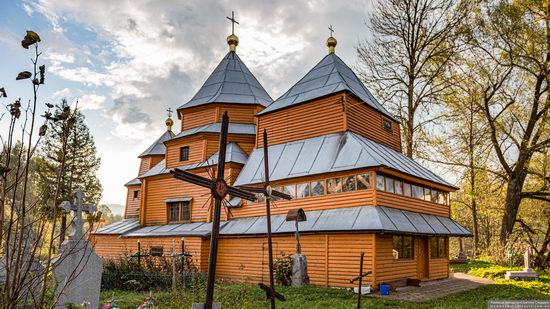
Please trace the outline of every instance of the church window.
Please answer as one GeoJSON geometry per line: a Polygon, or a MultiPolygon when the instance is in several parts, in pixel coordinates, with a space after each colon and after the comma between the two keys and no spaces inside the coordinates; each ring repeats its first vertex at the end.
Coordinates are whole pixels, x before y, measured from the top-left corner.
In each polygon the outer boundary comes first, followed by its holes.
{"type": "Polygon", "coordinates": [[[424,200],[429,201],[431,201],[431,189],[429,188],[424,188],[424,200]]]}
{"type": "Polygon", "coordinates": [[[188,161],[189,159],[189,146],[185,146],[187,147],[181,147],[180,150],[180,161],[188,161]]]}
{"type": "Polygon", "coordinates": [[[403,182],[403,195],[408,196],[410,197],[412,193],[411,190],[411,184],[409,183],[403,182]]]}
{"type": "Polygon", "coordinates": [[[430,254],[431,258],[445,258],[446,256],[446,242],[445,237],[431,237],[430,240],[430,254]]]}
{"type": "Polygon", "coordinates": [[[359,190],[370,189],[371,187],[370,174],[368,173],[364,173],[366,174],[361,174],[357,175],[357,190],[359,190]]]}
{"type": "Polygon", "coordinates": [[[285,184],[283,193],[284,193],[294,198],[296,197],[296,185],[286,185],[285,184]]]}
{"type": "Polygon", "coordinates": [[[190,209],[190,203],[186,201],[184,202],[172,202],[168,203],[168,210],[169,222],[190,222],[191,218],[190,209]]]}
{"type": "Polygon", "coordinates": [[[403,193],[403,182],[401,180],[397,180],[397,178],[394,183],[395,191],[396,194],[402,195],[403,193]]]}
{"type": "Polygon", "coordinates": [[[424,197],[423,187],[422,186],[412,185],[412,196],[415,198],[419,199],[423,199],[424,197]]]}
{"type": "Polygon", "coordinates": [[[354,174],[353,176],[349,176],[343,177],[342,182],[343,180],[342,191],[345,192],[356,191],[356,178],[354,174]]]}
{"type": "Polygon", "coordinates": [[[161,246],[154,246],[150,248],[150,252],[151,256],[154,256],[159,257],[163,256],[163,247],[161,246]]]}
{"type": "Polygon", "coordinates": [[[320,181],[315,181],[311,182],[311,196],[315,196],[324,195],[325,193],[325,181],[323,180],[318,180],[320,181]]]}
{"type": "Polygon", "coordinates": [[[337,177],[339,178],[332,178],[327,180],[327,193],[330,194],[338,193],[342,192],[342,182],[341,178],[337,177]]]}
{"type": "Polygon", "coordinates": [[[392,125],[390,121],[386,119],[383,119],[383,125],[384,129],[391,132],[392,130],[392,125]]]}
{"type": "Polygon", "coordinates": [[[376,189],[382,191],[386,190],[385,189],[384,182],[385,182],[384,177],[383,175],[378,175],[377,173],[376,178],[376,189]]]}
{"type": "Polygon", "coordinates": [[[412,236],[393,236],[393,259],[413,259],[414,257],[413,253],[414,243],[412,236]]]}
{"type": "Polygon", "coordinates": [[[310,196],[310,184],[308,183],[301,183],[303,184],[298,184],[296,188],[296,192],[297,198],[304,198],[310,196]]]}
{"type": "Polygon", "coordinates": [[[133,193],[133,198],[135,199],[139,199],[139,192],[141,191],[137,190],[134,190],[133,193]]]}
{"type": "Polygon", "coordinates": [[[394,193],[394,179],[389,177],[385,177],[386,182],[385,183],[385,191],[390,193],[394,193]]]}

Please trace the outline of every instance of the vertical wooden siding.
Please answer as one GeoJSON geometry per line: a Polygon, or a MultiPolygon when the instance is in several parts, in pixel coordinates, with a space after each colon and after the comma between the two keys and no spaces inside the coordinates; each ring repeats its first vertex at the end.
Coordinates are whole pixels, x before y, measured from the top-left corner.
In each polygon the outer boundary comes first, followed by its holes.
{"type": "Polygon", "coordinates": [[[134,191],[139,190],[141,190],[141,185],[134,185],[132,186],[128,186],[127,189],[127,196],[125,210],[124,218],[128,218],[137,217],[139,216],[139,209],[140,205],[141,191],[138,195],[138,198],[134,198],[134,191]]]}
{"type": "MultiPolygon", "coordinates": [[[[358,273],[360,251],[365,251],[364,269],[372,269],[372,248],[373,238],[372,234],[304,234],[301,239],[302,251],[308,260],[308,273],[312,284],[339,287],[351,287],[349,280],[358,273]],[[328,241],[328,252],[326,251],[327,239],[328,241]]],[[[269,280],[268,274],[266,237],[222,237],[220,243],[217,270],[218,277],[237,281],[258,282],[265,282],[269,280]]],[[[295,253],[295,242],[293,234],[283,236],[274,236],[273,240],[274,248],[274,259],[279,258],[281,250],[287,255],[295,253]]],[[[367,285],[373,279],[368,277],[364,281],[367,285]]]]}
{"type": "Polygon", "coordinates": [[[284,143],[343,131],[344,125],[343,99],[342,94],[337,94],[329,97],[306,103],[290,108],[284,109],[263,115],[259,116],[258,121],[258,131],[256,143],[257,146],[263,147],[263,131],[265,127],[268,131],[270,145],[284,143]]]}
{"type": "Polygon", "coordinates": [[[399,123],[384,116],[378,111],[350,95],[346,95],[346,116],[347,130],[357,133],[379,143],[389,147],[399,152],[402,152],[399,123]],[[392,125],[392,131],[387,131],[383,126],[383,119],[390,121],[392,125]]]}

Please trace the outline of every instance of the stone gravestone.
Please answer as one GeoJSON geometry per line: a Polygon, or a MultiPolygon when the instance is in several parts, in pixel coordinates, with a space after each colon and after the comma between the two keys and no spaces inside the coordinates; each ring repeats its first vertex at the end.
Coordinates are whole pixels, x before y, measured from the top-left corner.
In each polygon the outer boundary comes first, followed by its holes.
{"type": "Polygon", "coordinates": [[[505,279],[510,280],[510,279],[517,280],[534,280],[538,278],[538,277],[537,273],[532,270],[530,266],[531,260],[530,250],[528,249],[527,249],[524,255],[524,270],[522,271],[508,271],[505,275],[505,279]]]}
{"type": "Polygon", "coordinates": [[[84,229],[84,221],[82,218],[82,212],[93,213],[96,209],[94,205],[87,204],[83,204],[83,192],[78,188],[74,193],[74,203],[64,201],[59,207],[66,212],[74,211],[74,217],[72,221],[74,231],[68,240],[64,241],[60,248],[59,254],[54,263],[53,270],[56,286],[55,290],[56,308],[65,308],[67,304],[88,304],[88,308],[98,308],[103,267],[101,258],[96,254],[87,239],[84,229]]]}

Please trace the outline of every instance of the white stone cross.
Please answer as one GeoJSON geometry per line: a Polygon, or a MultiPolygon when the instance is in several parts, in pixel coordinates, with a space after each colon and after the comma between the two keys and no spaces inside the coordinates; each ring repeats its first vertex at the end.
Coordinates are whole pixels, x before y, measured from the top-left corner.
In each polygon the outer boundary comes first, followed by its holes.
{"type": "Polygon", "coordinates": [[[74,233],[70,237],[71,240],[79,240],[83,239],[84,233],[84,221],[82,218],[82,212],[91,213],[95,212],[96,206],[92,204],[83,204],[83,199],[84,195],[80,188],[78,188],[73,192],[74,200],[72,204],[68,201],[63,201],[59,206],[64,212],[69,213],[71,210],[74,211],[74,217],[72,221],[74,225],[74,233]]]}

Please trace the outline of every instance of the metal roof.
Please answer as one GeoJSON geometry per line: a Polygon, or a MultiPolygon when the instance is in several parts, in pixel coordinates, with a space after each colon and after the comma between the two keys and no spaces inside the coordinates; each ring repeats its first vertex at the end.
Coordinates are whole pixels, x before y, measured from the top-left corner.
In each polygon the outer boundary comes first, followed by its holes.
{"type": "MultiPolygon", "coordinates": [[[[232,142],[227,145],[226,152],[226,158],[225,162],[228,163],[232,162],[235,163],[244,164],[247,162],[248,156],[236,142],[232,142]]],[[[184,170],[188,170],[198,168],[205,167],[217,164],[218,158],[219,153],[217,152],[214,154],[205,161],[181,166],[175,167],[176,168],[184,170]]],[[[143,178],[162,174],[166,174],[175,168],[166,168],[165,160],[162,160],[156,165],[152,168],[140,176],[138,178],[143,178]]]]}
{"type": "MultiPolygon", "coordinates": [[[[186,130],[181,132],[174,137],[174,139],[185,137],[200,133],[221,133],[221,123],[212,123],[206,125],[186,130]]],[[[229,123],[228,130],[228,134],[239,134],[256,135],[256,126],[253,124],[245,124],[229,123]]]]}
{"type": "Polygon", "coordinates": [[[125,186],[128,186],[141,185],[141,182],[138,177],[135,178],[126,183],[125,186]]]}
{"type": "Polygon", "coordinates": [[[149,147],[142,153],[137,157],[142,157],[150,155],[165,155],[165,147],[164,142],[174,137],[175,136],[173,132],[171,130],[167,130],[149,147]]]}
{"type": "MultiPolygon", "coordinates": [[[[341,132],[277,145],[269,146],[270,180],[274,181],[297,177],[370,167],[387,167],[406,174],[450,187],[454,186],[408,157],[388,147],[384,146],[352,132],[341,132]]],[[[234,185],[242,185],[259,183],[263,182],[263,148],[256,148],[252,153],[237,179],[234,185]]]]}
{"type": "Polygon", "coordinates": [[[156,226],[148,226],[133,230],[129,232],[122,235],[122,237],[134,237],[157,236],[200,236],[205,237],[210,235],[211,231],[211,223],[199,222],[193,223],[171,224],[156,226]]]}
{"type": "Polygon", "coordinates": [[[131,219],[125,219],[121,221],[116,222],[103,227],[98,228],[93,234],[109,235],[109,234],[113,235],[117,235],[126,233],[132,230],[140,227],[138,219],[133,218],[131,219]]]}
{"type": "MultiPolygon", "coordinates": [[[[470,232],[450,218],[407,211],[381,206],[363,206],[359,207],[345,208],[315,211],[306,211],[307,221],[299,223],[300,232],[325,232],[336,231],[357,232],[362,231],[369,232],[399,234],[424,235],[465,236],[472,236],[470,232]]],[[[266,233],[266,216],[254,217],[234,219],[227,222],[220,231],[220,235],[254,235],[266,233]]],[[[273,234],[295,233],[295,223],[286,221],[286,214],[271,216],[273,234]]]]}
{"type": "MultiPolygon", "coordinates": [[[[455,236],[473,236],[469,231],[453,220],[447,217],[425,214],[397,209],[383,206],[363,206],[357,207],[312,211],[306,211],[307,221],[299,223],[300,232],[367,232],[397,234],[455,236]]],[[[211,223],[200,222],[139,227],[137,220],[129,219],[109,225],[98,230],[95,234],[118,234],[125,237],[180,236],[209,236],[211,231],[211,223]],[[134,220],[133,226],[124,222],[134,220]]],[[[259,235],[266,234],[266,216],[239,218],[221,222],[220,227],[220,235],[259,235]]],[[[272,230],[273,234],[295,233],[294,222],[286,222],[286,214],[271,215],[272,230]]]]}
{"type": "Polygon", "coordinates": [[[273,101],[269,95],[255,77],[249,70],[235,52],[229,52],[222,60],[195,95],[192,99],[178,108],[179,109],[203,105],[215,102],[224,103],[251,104],[260,104],[265,106],[273,101]]]}
{"type": "Polygon", "coordinates": [[[336,54],[332,53],[327,55],[316,65],[301,79],[285,93],[257,115],[261,115],[284,108],[302,103],[321,97],[342,91],[349,91],[367,104],[389,117],[397,121],[399,121],[379,103],[354,73],[336,54]]]}

